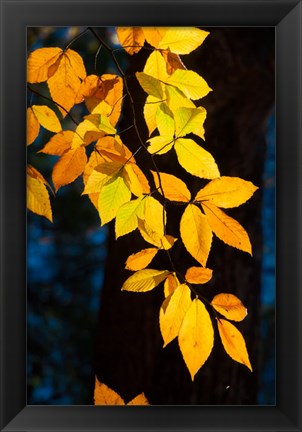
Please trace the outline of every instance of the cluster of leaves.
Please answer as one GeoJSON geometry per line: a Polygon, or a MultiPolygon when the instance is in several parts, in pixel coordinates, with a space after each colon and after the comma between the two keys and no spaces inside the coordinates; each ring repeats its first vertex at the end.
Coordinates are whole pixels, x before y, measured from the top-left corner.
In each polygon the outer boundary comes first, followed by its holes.
{"type": "MultiPolygon", "coordinates": [[[[125,267],[134,272],[123,284],[122,291],[148,292],[163,282],[165,298],[160,309],[160,328],[165,346],[177,337],[181,352],[192,379],[208,358],[214,345],[214,325],[216,321],[223,346],[230,357],[252,370],[243,336],[231,321],[242,321],[248,313],[241,301],[231,293],[218,294],[210,301],[202,297],[198,290],[199,285],[207,283],[212,277],[212,270],[206,267],[212,243],[213,233],[226,244],[252,255],[252,247],[247,233],[241,225],[222,210],[239,206],[249,200],[257,188],[250,182],[237,177],[221,176],[213,155],[204,149],[206,109],[194,102],[206,96],[211,90],[205,80],[195,72],[186,68],[180,56],[189,54],[203,43],[209,32],[196,28],[116,28],[121,46],[132,56],[148,45],[150,53],[143,70],[136,73],[137,80],[147,95],[143,111],[149,134],[147,141],[143,140],[136,122],[135,102],[127,84],[127,78],[116,59],[115,53],[92,27],[87,29],[110,54],[119,74],[87,75],[82,57],[70,48],[40,48],[30,54],[28,60],[28,82],[32,84],[46,82],[55,110],[45,105],[31,105],[27,112],[28,127],[27,144],[33,143],[39,133],[40,124],[54,134],[39,152],[59,157],[52,170],[53,193],[82,176],[84,185],[83,194],[88,196],[98,212],[103,225],[115,219],[116,239],[137,229],[150,246],[129,256],[125,267]],[[170,173],[159,172],[155,159],[168,152],[175,152],[180,166],[191,175],[209,181],[193,198],[184,181],[170,173]],[[117,128],[124,97],[129,97],[132,109],[133,122],[139,145],[133,154],[123,142],[117,128]],[[197,266],[188,268],[184,275],[180,274],[171,257],[170,250],[176,241],[181,241],[185,249],[198,262],[197,266]],[[167,201],[185,206],[179,228],[180,240],[167,233],[167,201]],[[75,104],[85,104],[88,114],[71,130],[63,130],[62,121],[67,114],[72,119],[70,111],[75,104]],[[167,253],[171,265],[169,269],[147,268],[157,253],[167,253]],[[146,159],[150,162],[148,170],[143,171],[134,158],[141,150],[145,152],[146,159]]],[[[52,188],[34,167],[28,166],[28,209],[52,221],[52,210],[48,190],[52,188]]]]}

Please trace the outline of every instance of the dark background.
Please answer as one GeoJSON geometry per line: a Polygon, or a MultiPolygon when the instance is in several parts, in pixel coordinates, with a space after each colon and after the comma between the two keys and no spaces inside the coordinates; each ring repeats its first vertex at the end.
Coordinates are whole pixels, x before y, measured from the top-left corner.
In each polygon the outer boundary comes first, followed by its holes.
{"type": "MultiPolygon", "coordinates": [[[[223,175],[238,176],[254,182],[261,188],[250,202],[229,214],[237,219],[249,231],[254,251],[253,258],[218,241],[214,242],[208,265],[215,270],[216,275],[207,288],[209,298],[221,291],[236,293],[248,308],[250,314],[239,327],[245,336],[254,370],[252,375],[242,366],[231,361],[217,342],[209,360],[197,375],[192,385],[175,341],[163,350],[158,325],[158,310],[163,298],[160,288],[144,296],[119,292],[126,275],[122,270],[125,258],[140,242],[135,234],[113,243],[111,228],[100,228],[96,212],[86,197],[79,197],[82,190],[81,180],[60,190],[54,204],[54,225],[30,212],[28,218],[28,404],[92,404],[92,391],[95,371],[101,380],[116,390],[127,400],[144,390],[152,404],[275,404],[274,292],[275,288],[274,267],[274,149],[274,28],[210,28],[211,33],[202,47],[183,59],[187,67],[200,73],[214,90],[202,103],[207,108],[206,139],[207,147],[213,154],[223,175]]],[[[28,30],[29,51],[42,46],[65,46],[82,28],[36,28],[28,30]]],[[[98,47],[92,36],[86,34],[71,46],[83,56],[88,73],[93,73],[95,53],[98,47]]],[[[35,156],[33,152],[41,148],[47,137],[46,131],[29,149],[29,161],[48,178],[54,161],[40,154],[35,156]]],[[[105,52],[101,51],[97,67],[98,73],[103,73],[113,66],[105,52]]],[[[138,113],[144,98],[133,79],[132,90],[136,97],[138,113]]],[[[142,70],[147,53],[143,52],[135,57],[134,70],[142,70]]],[[[122,137],[128,146],[135,145],[135,138],[130,131],[122,137]]],[[[177,248],[174,255],[185,269],[191,258],[179,256],[177,248]]],[[[109,29],[97,29],[113,44],[113,30],[109,29]]],[[[121,130],[130,125],[132,120],[126,116],[120,121],[121,130]]],[[[192,192],[198,183],[182,174],[182,178],[188,182],[192,192]]],[[[121,53],[120,61],[127,69],[127,57],[121,53]]],[[[164,166],[175,162],[163,158],[160,163],[164,166]]],[[[45,104],[45,100],[36,98],[33,103],[45,104]]],[[[175,214],[175,227],[179,215],[175,214]]],[[[75,109],[74,116],[81,113],[75,109]]]]}

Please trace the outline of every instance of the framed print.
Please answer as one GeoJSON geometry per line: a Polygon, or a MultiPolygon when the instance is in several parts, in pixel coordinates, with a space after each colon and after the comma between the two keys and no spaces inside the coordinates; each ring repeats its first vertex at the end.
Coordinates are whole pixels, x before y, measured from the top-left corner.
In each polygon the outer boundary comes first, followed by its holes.
{"type": "Polygon", "coordinates": [[[1,319],[1,430],[161,430],[301,430],[301,298],[300,294],[301,222],[301,1],[146,2],[116,1],[61,2],[1,0],[2,81],[1,108],[2,215],[1,220],[1,319]]]}

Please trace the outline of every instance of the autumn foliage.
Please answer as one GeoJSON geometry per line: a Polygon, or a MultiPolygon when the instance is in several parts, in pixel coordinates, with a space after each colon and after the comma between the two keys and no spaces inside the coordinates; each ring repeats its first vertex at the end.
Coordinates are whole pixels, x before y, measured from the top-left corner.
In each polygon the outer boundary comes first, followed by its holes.
{"type": "MultiPolygon", "coordinates": [[[[40,48],[30,53],[28,60],[27,79],[31,92],[30,84],[45,83],[49,92],[52,109],[47,105],[32,105],[27,108],[27,145],[32,144],[38,136],[41,126],[54,134],[39,152],[59,157],[52,170],[52,186],[34,166],[28,166],[27,201],[29,210],[53,221],[51,202],[60,188],[73,182],[81,175],[83,182],[82,194],[88,196],[99,215],[101,226],[114,220],[116,239],[137,229],[147,245],[143,250],[130,251],[124,267],[133,273],[123,282],[122,290],[143,293],[162,285],[165,298],[159,311],[159,325],[164,347],[177,337],[180,350],[192,380],[211,354],[214,342],[214,334],[219,334],[226,353],[235,361],[243,364],[252,371],[244,337],[232,322],[242,321],[247,314],[247,309],[233,293],[221,293],[210,299],[203,297],[202,286],[211,280],[214,270],[206,267],[214,235],[227,245],[252,255],[252,248],[248,234],[238,221],[229,216],[226,211],[245,203],[257,189],[249,180],[225,176],[207,147],[204,123],[208,112],[197,102],[212,91],[205,79],[192,70],[188,70],[180,56],[189,54],[201,45],[208,36],[208,32],[197,28],[136,27],[116,29],[119,42],[129,55],[129,59],[147,46],[149,54],[143,70],[136,72],[136,78],[146,94],[143,113],[149,135],[147,142],[143,139],[136,122],[135,97],[129,90],[128,79],[117,60],[114,50],[100,37],[96,29],[87,29],[104,49],[108,51],[117,69],[118,74],[87,75],[84,63],[80,55],[70,48],[40,48]],[[193,196],[189,185],[171,172],[160,172],[156,162],[164,153],[176,154],[179,165],[192,176],[202,179],[200,189],[193,196]],[[119,121],[123,108],[123,97],[129,97],[132,109],[132,120],[137,136],[137,150],[131,152],[119,133],[119,121]],[[196,265],[189,268],[182,275],[178,269],[178,263],[172,260],[171,250],[176,242],[180,242],[185,252],[194,258],[196,265]],[[167,201],[183,207],[178,238],[171,236],[167,230],[167,219],[174,216],[167,211],[167,201]],[[158,269],[152,267],[152,261],[157,254],[168,254],[170,268],[158,269]],[[72,118],[71,109],[78,104],[85,104],[86,114],[79,123],[72,118]],[[73,130],[65,130],[61,124],[67,115],[75,122],[73,130]],[[135,157],[138,152],[143,153],[149,169],[140,167],[135,157]]],[[[106,385],[96,380],[95,404],[124,405],[123,399],[106,385]]],[[[143,393],[127,404],[148,404],[143,393]]]]}

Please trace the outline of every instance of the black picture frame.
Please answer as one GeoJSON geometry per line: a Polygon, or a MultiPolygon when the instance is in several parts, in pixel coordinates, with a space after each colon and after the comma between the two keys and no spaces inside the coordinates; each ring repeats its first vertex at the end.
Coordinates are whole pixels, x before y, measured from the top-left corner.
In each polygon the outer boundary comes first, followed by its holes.
{"type": "Polygon", "coordinates": [[[301,0],[271,0],[153,1],[78,1],[0,0],[1,8],[1,181],[1,299],[0,303],[1,311],[1,431],[141,431],[255,431],[301,431],[301,346],[301,193],[302,189],[301,174],[301,53],[301,0]],[[26,26],[86,25],[101,26],[126,25],[250,26],[274,26],[276,31],[277,75],[276,101],[277,147],[276,169],[277,210],[277,406],[220,406],[110,407],[76,406],[26,406],[26,231],[25,174],[26,150],[25,145],[26,91],[25,79],[26,45],[26,26]]]}

